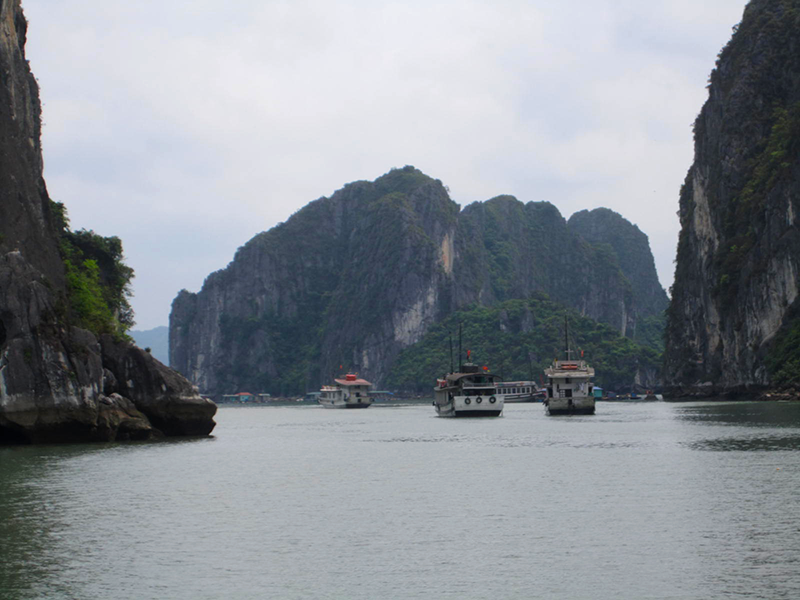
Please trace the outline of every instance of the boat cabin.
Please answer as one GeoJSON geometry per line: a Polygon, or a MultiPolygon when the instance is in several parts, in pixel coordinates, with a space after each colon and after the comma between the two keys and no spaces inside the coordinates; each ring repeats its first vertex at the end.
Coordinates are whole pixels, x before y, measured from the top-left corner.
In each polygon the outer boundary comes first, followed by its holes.
{"type": "Polygon", "coordinates": [[[594,370],[584,361],[557,361],[545,371],[547,378],[547,398],[567,398],[593,396],[593,386],[591,380],[594,375],[594,370]]]}

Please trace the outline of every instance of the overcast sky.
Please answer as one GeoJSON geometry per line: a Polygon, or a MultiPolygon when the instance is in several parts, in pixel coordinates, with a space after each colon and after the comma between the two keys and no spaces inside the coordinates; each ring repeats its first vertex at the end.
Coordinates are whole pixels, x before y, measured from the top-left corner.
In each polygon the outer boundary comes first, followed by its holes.
{"type": "Polygon", "coordinates": [[[182,287],[197,292],[207,274],[227,266],[236,249],[257,233],[273,227],[313,199],[330,195],[349,181],[374,179],[393,168],[411,164],[447,185],[459,205],[508,193],[525,202],[547,200],[567,218],[576,211],[604,206],[619,212],[649,236],[662,285],[671,286],[678,230],[678,193],[693,156],[691,125],[707,96],[706,83],[717,54],[742,16],[745,0],[560,0],[405,0],[397,3],[378,0],[136,0],[22,0],[29,22],[27,56],[41,87],[45,176],[51,197],[67,205],[73,229],[85,228],[122,238],[128,263],[136,270],[133,304],[139,330],[167,324],[171,301],[182,287]]]}

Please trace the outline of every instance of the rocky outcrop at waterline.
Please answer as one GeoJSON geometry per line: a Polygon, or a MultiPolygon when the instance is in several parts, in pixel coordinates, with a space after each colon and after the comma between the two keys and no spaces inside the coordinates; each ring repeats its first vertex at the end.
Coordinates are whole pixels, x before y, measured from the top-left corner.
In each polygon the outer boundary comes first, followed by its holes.
{"type": "MultiPolygon", "coordinates": [[[[393,170],[374,181],[357,181],[302,208],[284,223],[253,238],[237,251],[233,261],[224,269],[208,276],[200,293],[181,292],[174,300],[170,317],[170,363],[207,394],[215,395],[240,391],[263,392],[284,396],[315,389],[343,369],[354,369],[381,388],[387,381],[400,352],[420,341],[430,328],[458,310],[473,306],[489,306],[542,293],[590,318],[611,325],[622,334],[633,337],[642,322],[662,312],[664,305],[641,303],[616,251],[601,244],[591,244],[571,228],[555,206],[547,202],[522,202],[508,195],[458,208],[443,183],[408,166],[393,170]]],[[[656,281],[654,266],[651,281],[664,293],[656,281]]]]}
{"type": "Polygon", "coordinates": [[[709,96],[694,125],[695,157],[680,194],[681,227],[671,305],[668,312],[665,364],[666,393],[673,396],[699,396],[764,393],[793,389],[800,384],[800,230],[798,220],[800,213],[800,0],[753,0],[747,5],[742,21],[720,55],[710,78],[709,96]]]}
{"type": "Polygon", "coordinates": [[[18,0],[0,0],[0,226],[0,443],[111,441],[125,439],[149,439],[166,435],[207,435],[214,427],[215,404],[199,396],[187,380],[117,335],[97,335],[84,328],[75,314],[59,244],[60,223],[55,204],[50,201],[42,174],[38,86],[24,57],[27,24],[18,0]]]}

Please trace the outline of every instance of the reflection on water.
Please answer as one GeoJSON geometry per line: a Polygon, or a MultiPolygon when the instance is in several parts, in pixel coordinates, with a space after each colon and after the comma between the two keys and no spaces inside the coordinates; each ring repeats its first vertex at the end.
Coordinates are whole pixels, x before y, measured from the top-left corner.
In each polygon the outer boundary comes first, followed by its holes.
{"type": "Polygon", "coordinates": [[[718,438],[687,442],[686,446],[698,450],[725,451],[800,451],[800,435],[782,436],[777,434],[773,436],[761,436],[734,438],[718,438]]]}
{"type": "Polygon", "coordinates": [[[41,447],[24,447],[0,448],[0,598],[43,598],[54,592],[54,587],[45,584],[58,573],[59,566],[45,564],[40,559],[59,538],[64,529],[58,519],[60,497],[54,494],[50,482],[59,477],[58,471],[64,461],[102,451],[103,446],[45,446],[41,447]]]}
{"type": "Polygon", "coordinates": [[[677,416],[682,419],[714,425],[729,425],[747,427],[769,427],[792,428],[800,427],[800,402],[745,402],[714,401],[699,403],[675,404],[677,416]]]}
{"type": "Polygon", "coordinates": [[[800,598],[800,537],[797,524],[800,434],[800,404],[658,403],[602,403],[594,417],[548,419],[540,405],[508,405],[501,419],[437,419],[429,404],[374,408],[364,411],[332,411],[313,406],[221,408],[214,438],[158,443],[0,449],[0,599],[76,598],[81,600],[255,598],[519,600],[525,599],[670,598],[678,600],[800,598]]]}
{"type": "Polygon", "coordinates": [[[709,437],[687,440],[683,442],[687,447],[698,450],[721,451],[800,451],[800,403],[754,402],[707,402],[676,405],[676,415],[679,419],[702,426],[713,428],[709,437]]]}

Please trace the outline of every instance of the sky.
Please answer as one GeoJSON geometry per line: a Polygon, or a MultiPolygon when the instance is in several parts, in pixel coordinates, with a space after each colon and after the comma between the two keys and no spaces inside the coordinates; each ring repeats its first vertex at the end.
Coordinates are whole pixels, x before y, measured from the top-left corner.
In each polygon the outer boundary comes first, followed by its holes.
{"type": "Polygon", "coordinates": [[[167,324],[172,300],[181,289],[198,292],[206,276],[230,263],[238,246],[287,219],[306,204],[357,180],[373,180],[393,168],[411,164],[448,186],[452,199],[463,206],[507,193],[524,202],[549,200],[566,218],[580,210],[608,206],[648,234],[661,283],[667,290],[672,282],[679,223],[677,215],[679,190],[693,157],[692,124],[707,97],[706,82],[718,54],[742,16],[745,0],[560,0],[402,0],[155,0],[22,0],[29,23],[26,53],[41,90],[45,178],[51,198],[67,205],[72,227],[122,238],[126,261],[136,271],[132,302],[139,330],[167,324]]]}

